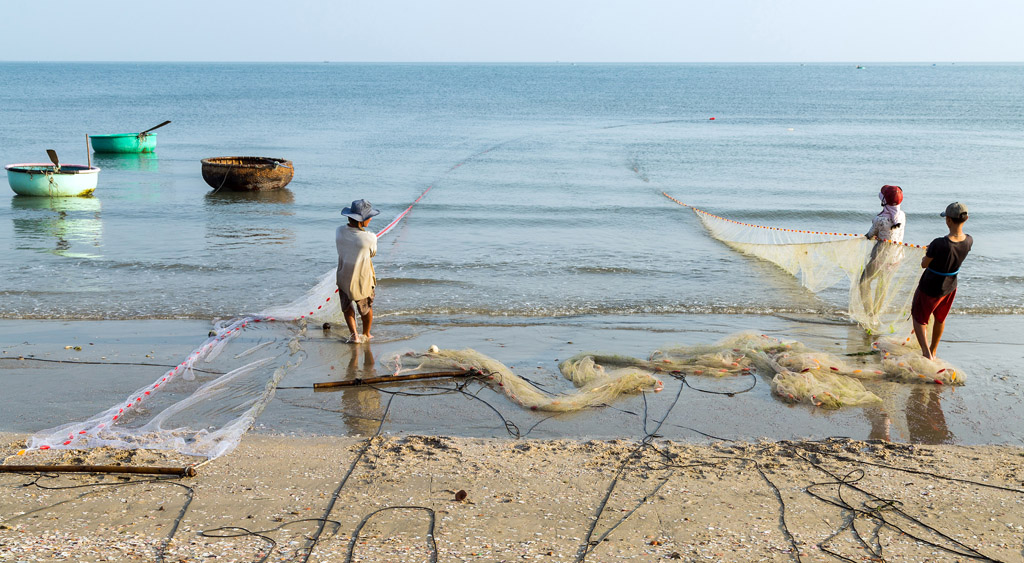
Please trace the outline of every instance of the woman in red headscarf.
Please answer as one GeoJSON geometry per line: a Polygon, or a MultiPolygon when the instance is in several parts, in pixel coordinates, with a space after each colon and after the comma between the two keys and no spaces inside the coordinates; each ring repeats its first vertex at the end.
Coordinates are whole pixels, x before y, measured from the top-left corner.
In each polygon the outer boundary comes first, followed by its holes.
{"type": "Polygon", "coordinates": [[[899,208],[904,198],[901,187],[893,185],[884,185],[878,194],[883,210],[873,218],[871,227],[865,235],[868,239],[877,241],[865,266],[860,279],[860,291],[863,307],[869,318],[867,323],[873,326],[876,322],[887,285],[886,273],[899,264],[903,257],[902,246],[894,243],[903,243],[907,215],[899,208]],[[874,291],[871,291],[871,284],[876,281],[874,291]]]}

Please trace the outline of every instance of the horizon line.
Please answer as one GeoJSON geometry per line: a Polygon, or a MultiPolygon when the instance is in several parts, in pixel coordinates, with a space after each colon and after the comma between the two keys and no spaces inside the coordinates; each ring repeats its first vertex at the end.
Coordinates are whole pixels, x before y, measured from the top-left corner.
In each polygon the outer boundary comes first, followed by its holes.
{"type": "Polygon", "coordinates": [[[867,61],[847,60],[825,61],[803,60],[753,61],[632,61],[552,60],[494,61],[474,60],[416,61],[332,60],[328,59],[314,60],[172,60],[168,59],[152,60],[63,60],[51,59],[29,60],[16,60],[0,59],[0,63],[83,63],[87,64],[126,63],[140,64],[153,63],[199,63],[222,64],[569,64],[594,64],[598,65],[631,64],[671,65],[676,64],[845,64],[857,65],[878,64],[1024,64],[1024,61],[996,60],[904,60],[867,61]]]}

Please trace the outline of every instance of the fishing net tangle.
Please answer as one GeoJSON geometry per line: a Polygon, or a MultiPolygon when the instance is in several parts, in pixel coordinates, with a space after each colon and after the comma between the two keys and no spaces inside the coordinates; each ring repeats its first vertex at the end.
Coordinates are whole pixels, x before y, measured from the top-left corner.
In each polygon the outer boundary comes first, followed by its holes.
{"type": "MultiPolygon", "coordinates": [[[[260,314],[216,324],[214,334],[179,365],[115,405],[85,421],[66,424],[38,433],[29,440],[29,449],[72,448],[104,446],[169,449],[198,456],[217,457],[231,451],[273,397],[278,382],[302,361],[301,344],[307,322],[337,322],[341,317],[333,268],[305,295],[287,305],[266,310],[260,314]],[[212,364],[244,330],[251,346],[230,359],[227,372],[214,377],[197,371],[196,363],[212,364]],[[276,323],[288,332],[253,330],[263,322],[276,320],[299,323],[276,323]],[[238,360],[259,354],[260,358],[238,366],[238,360]]],[[[561,363],[560,371],[577,389],[555,396],[540,390],[496,360],[472,350],[428,352],[403,358],[400,369],[473,367],[489,375],[492,381],[511,401],[528,408],[550,411],[569,411],[612,402],[620,396],[649,389],[660,390],[663,375],[736,375],[758,370],[772,375],[772,392],[784,400],[834,408],[875,403],[879,398],[865,389],[860,380],[875,377],[960,385],[964,378],[946,363],[924,360],[911,342],[882,338],[875,344],[883,358],[882,366],[870,369],[824,354],[761,337],[745,335],[710,346],[675,348],[654,353],[648,360],[586,353],[561,363]]],[[[911,291],[918,275],[919,247],[892,245],[830,233],[815,233],[755,228],[695,210],[712,235],[738,250],[773,262],[797,277],[809,290],[818,291],[850,279],[850,315],[866,328],[882,327],[896,333],[909,306],[911,291]]],[[[412,208],[412,204],[377,235],[384,235],[412,208]]]]}

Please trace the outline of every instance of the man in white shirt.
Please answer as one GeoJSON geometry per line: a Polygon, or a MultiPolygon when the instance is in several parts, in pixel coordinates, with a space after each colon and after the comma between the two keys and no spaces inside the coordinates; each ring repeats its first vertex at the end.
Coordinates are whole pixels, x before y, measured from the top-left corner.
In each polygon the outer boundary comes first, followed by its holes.
{"type": "Polygon", "coordinates": [[[348,218],[348,224],[338,227],[336,231],[336,244],[338,255],[338,264],[336,276],[341,308],[350,333],[345,342],[356,343],[367,341],[373,337],[370,333],[373,318],[372,305],[375,295],[376,278],[371,258],[377,254],[377,235],[364,230],[372,218],[381,212],[364,199],[352,201],[351,206],[343,209],[341,214],[348,218]],[[355,315],[357,310],[361,318],[363,330],[361,336],[357,331],[355,315]]]}

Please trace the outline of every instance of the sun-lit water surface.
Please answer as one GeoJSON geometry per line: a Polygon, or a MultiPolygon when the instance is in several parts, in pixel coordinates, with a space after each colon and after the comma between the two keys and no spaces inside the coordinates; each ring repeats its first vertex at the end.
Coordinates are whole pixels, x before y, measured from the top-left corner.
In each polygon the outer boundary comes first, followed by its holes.
{"type": "Polygon", "coordinates": [[[383,211],[371,227],[380,228],[429,186],[434,187],[395,232],[380,241],[377,315],[412,319],[426,315],[547,316],[653,313],[839,313],[843,299],[814,296],[772,265],[739,255],[707,235],[692,213],[661,196],[663,190],[690,204],[742,221],[793,228],[864,232],[877,210],[876,190],[886,182],[904,186],[909,241],[924,244],[945,232],[937,213],[955,199],[970,205],[975,248],[962,271],[956,310],[963,313],[1018,313],[1024,310],[1020,178],[1024,177],[1024,72],[1016,65],[875,65],[860,71],[849,65],[33,64],[4,62],[0,67],[0,156],[4,163],[46,161],[45,148],[55,148],[64,163],[86,161],[85,133],[136,132],[170,118],[174,123],[158,131],[158,150],[152,155],[90,155],[102,170],[95,198],[60,200],[0,196],[1,316],[8,318],[209,318],[251,312],[293,300],[335,264],[333,236],[344,204],[366,197],[383,211]],[[200,158],[233,155],[279,156],[293,160],[297,174],[286,190],[261,195],[214,193],[200,178],[200,158]]]}

